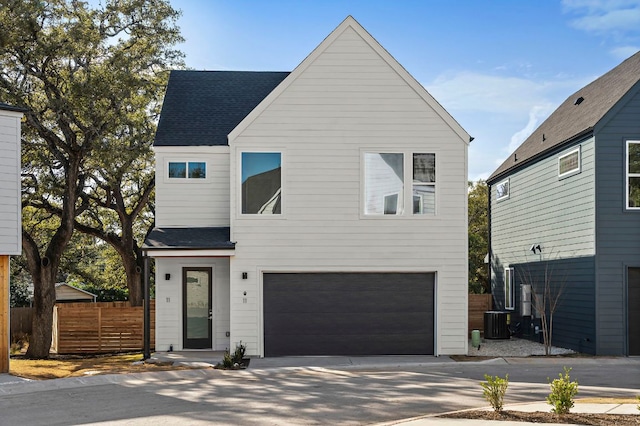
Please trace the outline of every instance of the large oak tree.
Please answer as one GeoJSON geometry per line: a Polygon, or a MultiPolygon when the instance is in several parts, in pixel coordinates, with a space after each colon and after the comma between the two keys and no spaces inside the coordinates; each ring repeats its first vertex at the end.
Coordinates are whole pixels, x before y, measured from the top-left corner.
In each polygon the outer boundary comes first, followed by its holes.
{"type": "Polygon", "coordinates": [[[181,39],[176,23],[179,13],[165,0],[104,0],[94,6],[79,0],[0,0],[0,99],[4,102],[27,108],[23,130],[23,213],[26,217],[23,228],[23,249],[34,285],[34,311],[33,330],[27,356],[34,358],[47,358],[49,353],[56,278],[62,257],[77,223],[92,229],[116,248],[122,256],[135,256],[133,222],[145,209],[144,205],[153,189],[153,179],[143,179],[138,172],[148,166],[149,144],[152,137],[154,116],[166,79],[166,70],[181,65],[182,56],[174,47],[181,39]],[[98,219],[108,211],[114,211],[120,221],[117,226],[99,229],[107,221],[98,219]],[[135,191],[136,195],[127,199],[126,195],[135,191]]]}

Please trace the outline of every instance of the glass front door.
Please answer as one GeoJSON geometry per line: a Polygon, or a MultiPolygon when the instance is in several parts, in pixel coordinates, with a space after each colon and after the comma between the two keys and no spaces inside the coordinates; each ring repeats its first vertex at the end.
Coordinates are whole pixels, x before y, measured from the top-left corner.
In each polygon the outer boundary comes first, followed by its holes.
{"type": "Polygon", "coordinates": [[[212,303],[211,288],[212,268],[183,268],[183,347],[187,349],[212,349],[212,303]]]}

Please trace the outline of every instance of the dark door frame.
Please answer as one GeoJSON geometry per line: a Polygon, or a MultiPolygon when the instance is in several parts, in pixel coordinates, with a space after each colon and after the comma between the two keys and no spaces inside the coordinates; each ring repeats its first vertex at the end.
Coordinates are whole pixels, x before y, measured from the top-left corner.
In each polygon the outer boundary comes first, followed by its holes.
{"type": "Polygon", "coordinates": [[[212,267],[182,267],[182,297],[183,301],[182,306],[183,339],[183,348],[188,349],[211,349],[213,344],[212,337],[212,324],[213,320],[212,313],[213,269],[212,267]],[[202,271],[207,272],[208,276],[208,337],[200,339],[187,339],[187,275],[188,271],[202,271]]]}

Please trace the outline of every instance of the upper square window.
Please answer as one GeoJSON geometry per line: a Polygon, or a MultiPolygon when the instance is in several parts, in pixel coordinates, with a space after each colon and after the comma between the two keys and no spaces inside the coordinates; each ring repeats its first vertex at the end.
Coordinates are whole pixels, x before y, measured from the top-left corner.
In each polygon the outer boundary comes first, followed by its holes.
{"type": "Polygon", "coordinates": [[[564,177],[575,174],[580,172],[581,165],[580,164],[580,149],[579,147],[566,154],[562,155],[558,159],[558,177],[564,177]]]}
{"type": "Polygon", "coordinates": [[[497,200],[501,200],[509,198],[510,194],[510,183],[509,179],[506,179],[496,185],[496,198],[497,200]]]}
{"type": "Polygon", "coordinates": [[[243,152],[241,155],[241,210],[242,214],[255,214],[268,215],[281,214],[282,194],[282,163],[281,153],[277,152],[243,152]]]}
{"type": "Polygon", "coordinates": [[[627,209],[640,210],[640,141],[627,141],[626,160],[626,185],[627,189],[626,194],[627,195],[626,204],[627,209]]]}
{"type": "Polygon", "coordinates": [[[436,177],[435,153],[411,153],[407,155],[403,153],[376,153],[366,152],[364,156],[364,214],[369,215],[403,215],[407,214],[422,215],[435,215],[436,177]],[[405,186],[405,169],[408,173],[406,179],[412,179],[412,184],[405,186]],[[406,200],[411,200],[409,205],[405,205],[406,200]]]}
{"type": "Polygon", "coordinates": [[[171,179],[206,179],[206,162],[188,162],[184,161],[180,162],[174,162],[172,161],[168,163],[168,177],[171,179]]]}

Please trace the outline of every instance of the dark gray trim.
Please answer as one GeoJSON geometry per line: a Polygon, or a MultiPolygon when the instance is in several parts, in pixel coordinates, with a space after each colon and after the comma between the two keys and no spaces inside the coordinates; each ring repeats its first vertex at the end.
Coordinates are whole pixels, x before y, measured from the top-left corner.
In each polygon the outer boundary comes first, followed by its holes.
{"type": "Polygon", "coordinates": [[[0,102],[0,110],[10,111],[26,113],[28,110],[28,109],[20,107],[14,106],[4,103],[0,102]]]}
{"type": "Polygon", "coordinates": [[[148,236],[143,245],[142,249],[148,252],[152,251],[171,250],[190,250],[231,249],[235,249],[235,243],[230,241],[230,227],[194,227],[192,228],[154,228],[148,236]]]}

